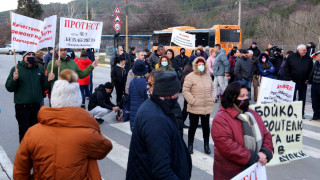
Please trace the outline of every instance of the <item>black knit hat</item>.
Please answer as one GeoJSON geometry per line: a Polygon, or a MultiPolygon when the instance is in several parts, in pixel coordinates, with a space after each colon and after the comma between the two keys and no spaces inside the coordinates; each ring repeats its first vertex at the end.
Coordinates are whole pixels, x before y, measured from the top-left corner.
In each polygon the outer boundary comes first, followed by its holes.
{"type": "Polygon", "coordinates": [[[166,72],[156,74],[154,78],[154,82],[153,95],[159,96],[161,97],[165,97],[173,95],[179,92],[181,88],[180,82],[175,72],[166,71],[166,72]]]}
{"type": "Polygon", "coordinates": [[[106,82],[104,85],[105,88],[108,89],[113,89],[113,87],[111,83],[110,82],[106,82]]]}
{"type": "Polygon", "coordinates": [[[142,60],[137,60],[134,65],[132,69],[132,72],[137,76],[142,76],[146,74],[147,74],[148,70],[144,61],[142,60]]]}

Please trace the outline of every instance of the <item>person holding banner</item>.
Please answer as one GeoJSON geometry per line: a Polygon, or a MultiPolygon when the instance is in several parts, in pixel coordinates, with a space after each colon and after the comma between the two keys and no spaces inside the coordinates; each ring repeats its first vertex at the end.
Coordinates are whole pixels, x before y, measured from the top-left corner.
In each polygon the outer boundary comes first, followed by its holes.
{"type": "MultiPolygon", "coordinates": [[[[67,52],[67,48],[60,48],[58,52],[59,54],[60,55],[56,54],[53,62],[54,66],[53,67],[53,73],[54,73],[56,78],[51,82],[52,87],[54,83],[57,79],[58,75],[59,74],[58,69],[61,71],[65,69],[70,69],[76,72],[78,75],[80,79],[87,77],[93,70],[98,64],[98,61],[96,60],[84,70],[81,70],[76,63],[72,58],[68,56],[67,52]]],[[[52,61],[50,61],[47,67],[47,72],[51,72],[52,61]]]]}
{"type": "Polygon", "coordinates": [[[249,106],[249,101],[248,94],[249,88],[244,84],[240,82],[234,82],[228,85],[223,95],[220,108],[212,122],[211,134],[214,142],[214,180],[226,179],[230,179],[255,163],[259,161],[264,165],[272,159],[273,155],[273,149],[272,136],[265,126],[261,118],[258,113],[248,108],[249,106]]]}
{"type": "Polygon", "coordinates": [[[48,79],[42,69],[40,69],[34,58],[35,54],[34,52],[28,52],[28,51],[23,54],[23,60],[17,63],[17,68],[13,67],[10,72],[5,85],[7,90],[10,92],[14,92],[14,99],[16,116],[19,126],[19,138],[20,142],[21,142],[25,134],[30,127],[38,123],[37,115],[40,108],[40,104],[43,99],[43,92],[51,87],[49,81],[53,81],[55,75],[52,73],[49,74],[48,79]]]}

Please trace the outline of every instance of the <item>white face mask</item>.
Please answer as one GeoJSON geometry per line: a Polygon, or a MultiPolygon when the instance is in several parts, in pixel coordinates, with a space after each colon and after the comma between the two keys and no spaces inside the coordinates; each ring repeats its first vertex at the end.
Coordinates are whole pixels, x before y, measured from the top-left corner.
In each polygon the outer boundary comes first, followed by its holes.
{"type": "Polygon", "coordinates": [[[199,65],[201,66],[198,66],[198,70],[201,72],[204,72],[205,68],[203,65],[199,65]]]}
{"type": "Polygon", "coordinates": [[[262,59],[262,62],[266,62],[266,59],[262,59]]]}

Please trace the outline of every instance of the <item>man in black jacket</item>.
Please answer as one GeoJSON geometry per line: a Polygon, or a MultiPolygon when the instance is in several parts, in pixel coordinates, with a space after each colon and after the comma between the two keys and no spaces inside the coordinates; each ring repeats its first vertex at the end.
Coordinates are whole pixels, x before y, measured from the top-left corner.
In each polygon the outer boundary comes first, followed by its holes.
{"type": "Polygon", "coordinates": [[[293,54],[289,55],[284,68],[285,74],[285,80],[287,80],[292,81],[296,83],[293,100],[295,101],[297,92],[298,90],[299,99],[297,99],[303,101],[303,103],[302,112],[304,117],[305,112],[304,109],[305,109],[305,105],[307,88],[307,82],[313,66],[313,62],[311,57],[307,54],[307,50],[306,45],[302,44],[297,47],[297,52],[293,54]]]}
{"type": "Polygon", "coordinates": [[[312,58],[316,58],[316,61],[314,65],[311,73],[309,77],[309,82],[312,83],[311,91],[312,107],[314,113],[313,116],[312,120],[320,120],[320,81],[320,51],[319,51],[312,55],[312,58]]]}
{"type": "Polygon", "coordinates": [[[261,53],[258,47],[257,46],[257,42],[253,41],[252,44],[248,49],[248,50],[252,50],[253,52],[253,56],[257,57],[258,58],[261,53]]]}
{"type": "Polygon", "coordinates": [[[172,65],[178,67],[182,70],[182,72],[189,59],[189,57],[185,55],[185,49],[183,48],[180,49],[180,54],[175,57],[173,63],[175,65],[172,65]]]}
{"type": "Polygon", "coordinates": [[[253,73],[252,82],[254,90],[254,101],[257,102],[258,92],[258,84],[259,76],[258,63],[259,65],[258,58],[254,56],[253,57],[253,52],[252,50],[248,50],[248,57],[251,61],[253,66],[253,73]]]}
{"type": "Polygon", "coordinates": [[[191,177],[192,167],[191,158],[182,135],[179,131],[179,127],[183,123],[178,121],[173,110],[177,103],[181,86],[175,72],[164,72],[156,74],[154,78],[155,79],[152,96],[142,104],[139,109],[136,116],[136,120],[131,139],[127,168],[126,177],[127,180],[145,179],[172,179],[189,180],[191,177]]]}
{"type": "Polygon", "coordinates": [[[111,83],[109,82],[108,82],[103,85],[104,84],[101,84],[96,88],[94,93],[91,96],[89,101],[88,110],[90,114],[94,116],[94,117],[98,122],[100,124],[104,122],[105,121],[101,118],[104,116],[108,114],[113,111],[117,112],[118,110],[119,112],[119,107],[115,105],[110,101],[112,90],[113,88],[111,83]]]}

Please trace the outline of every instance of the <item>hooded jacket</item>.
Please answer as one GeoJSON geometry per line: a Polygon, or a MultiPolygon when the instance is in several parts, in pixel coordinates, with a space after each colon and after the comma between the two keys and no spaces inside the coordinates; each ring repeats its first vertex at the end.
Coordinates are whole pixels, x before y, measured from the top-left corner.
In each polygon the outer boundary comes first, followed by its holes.
{"type": "Polygon", "coordinates": [[[195,114],[199,114],[202,115],[211,114],[213,110],[214,100],[214,93],[213,95],[214,90],[212,80],[210,76],[207,72],[207,65],[205,61],[205,68],[204,72],[200,72],[198,69],[198,65],[197,64],[200,58],[198,58],[194,60],[193,65],[193,72],[192,72],[186,76],[183,85],[183,90],[182,90],[184,97],[188,103],[187,109],[187,113],[188,112],[195,114]]]}
{"type": "Polygon", "coordinates": [[[95,92],[91,95],[88,106],[88,110],[90,111],[96,107],[97,106],[111,110],[112,110],[113,106],[114,107],[116,106],[111,102],[110,97],[111,99],[111,94],[107,94],[106,89],[105,91],[105,86],[102,84],[100,84],[96,89],[95,87],[95,92]]]}
{"type": "MultiPolygon", "coordinates": [[[[220,180],[231,179],[245,169],[258,161],[259,157],[257,153],[245,148],[242,125],[241,120],[236,118],[239,112],[233,108],[229,108],[225,109],[222,106],[218,111],[212,122],[211,133],[212,138],[214,142],[214,166],[213,164],[214,178],[216,180],[220,180]]],[[[266,128],[260,116],[253,110],[249,109],[249,112],[253,114],[253,115],[256,120],[260,130],[262,138],[262,146],[259,152],[263,152],[267,156],[267,160],[270,161],[272,158],[273,145],[272,141],[272,137],[270,133],[266,128]]]]}
{"type": "MultiPolygon", "coordinates": [[[[85,70],[91,63],[92,65],[92,61],[88,58],[78,58],[80,59],[75,58],[74,60],[78,66],[81,70],[85,70]]],[[[78,81],[79,85],[89,85],[90,81],[89,76],[85,76],[87,77],[80,79],[79,77],[78,81]]]]}
{"type": "Polygon", "coordinates": [[[34,64],[30,69],[28,66],[26,62],[24,61],[19,61],[17,65],[19,76],[19,77],[15,82],[13,79],[13,74],[15,71],[15,67],[12,68],[9,74],[5,85],[6,89],[10,92],[14,92],[14,103],[17,104],[25,104],[40,103],[43,99],[43,93],[44,91],[49,89],[50,87],[50,83],[42,70],[42,69],[39,68],[37,64],[34,64]]]}
{"type": "Polygon", "coordinates": [[[258,67],[260,75],[264,77],[272,78],[272,79],[274,78],[275,68],[271,62],[269,61],[269,57],[268,55],[264,56],[267,58],[266,59],[265,63],[268,63],[270,67],[268,69],[263,67],[262,64],[263,64],[262,59],[262,55],[263,55],[262,53],[259,57],[259,62],[258,67]]]}
{"type": "Polygon", "coordinates": [[[214,76],[225,76],[225,73],[229,73],[230,68],[229,61],[225,53],[227,52],[222,48],[221,48],[219,52],[216,55],[215,61],[214,64],[213,72],[214,76]]]}
{"type": "Polygon", "coordinates": [[[13,174],[14,179],[24,180],[33,179],[37,180],[48,179],[101,180],[97,159],[102,159],[112,150],[112,143],[101,134],[99,126],[96,120],[88,113],[84,109],[76,107],[52,108],[44,106],[40,110],[38,114],[39,123],[29,128],[20,145],[15,158],[13,174]],[[31,168],[33,168],[33,174],[30,175],[31,168]]]}

